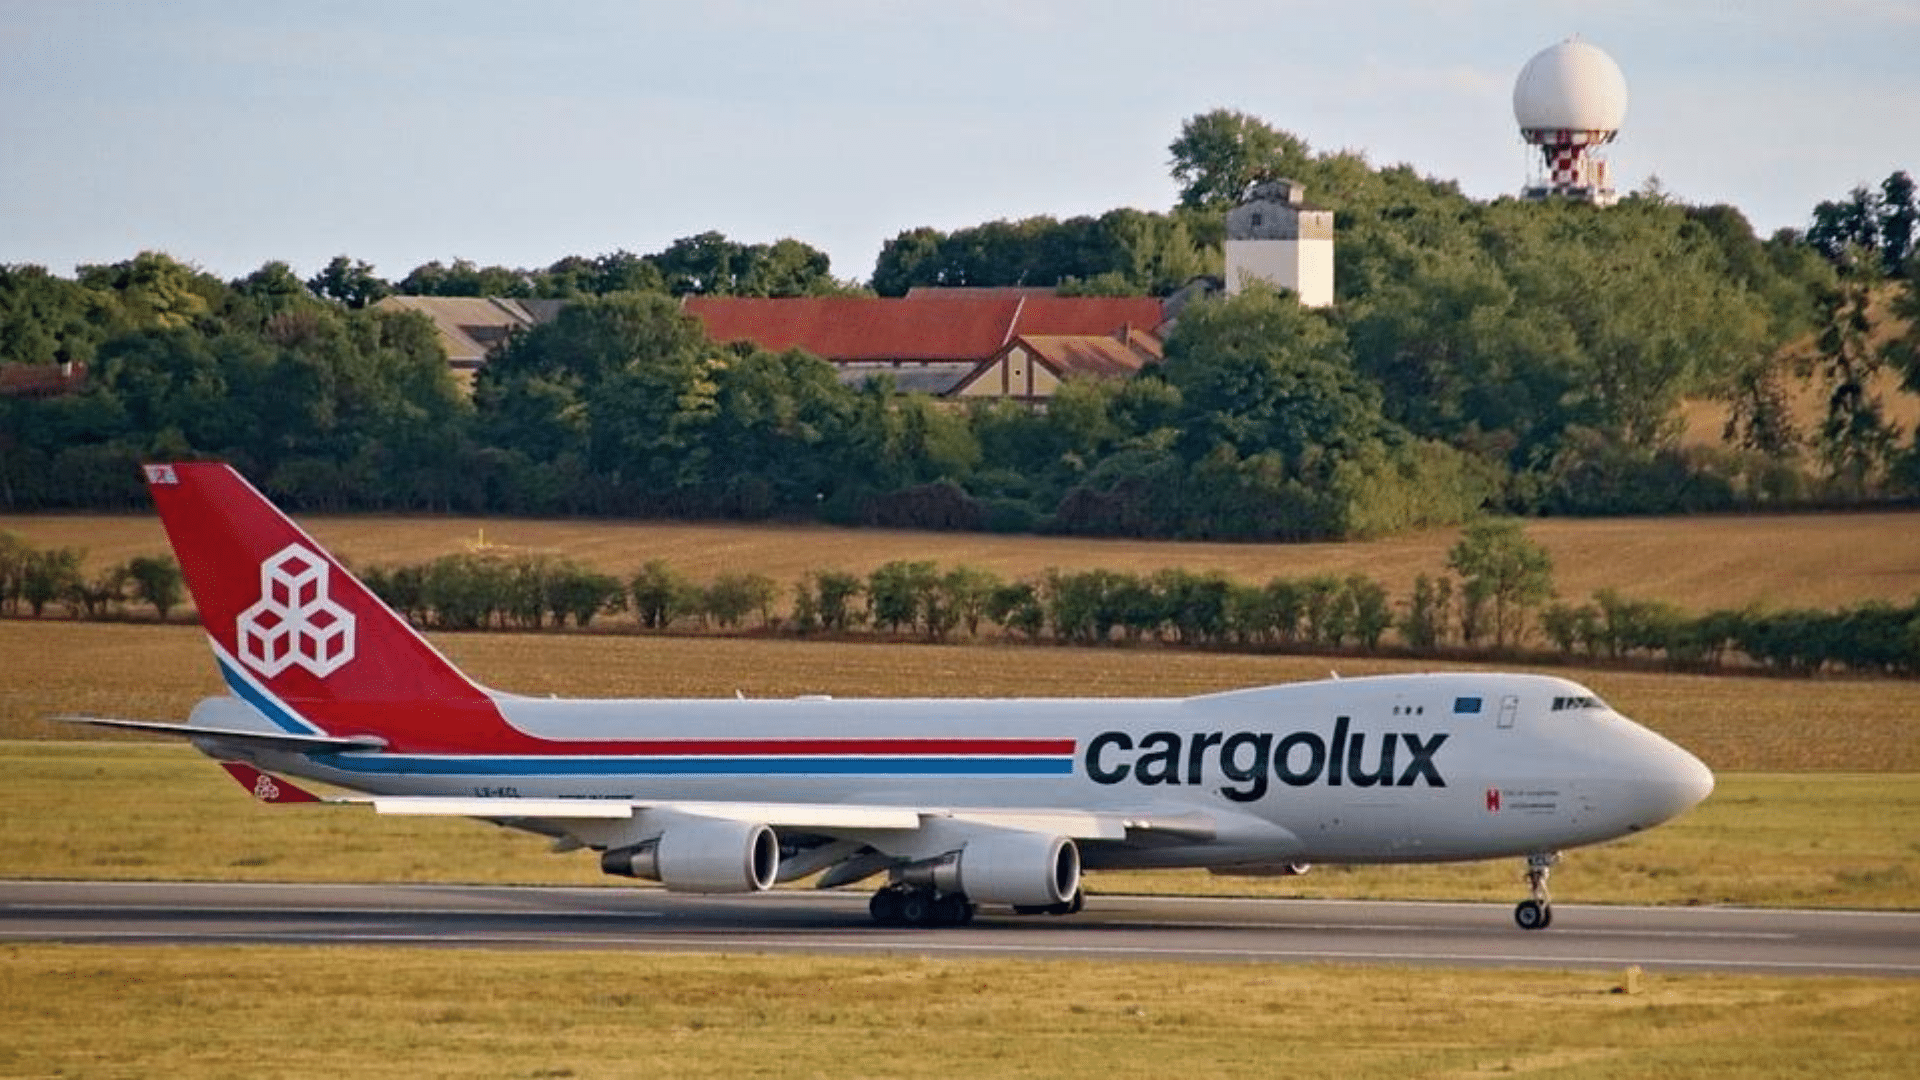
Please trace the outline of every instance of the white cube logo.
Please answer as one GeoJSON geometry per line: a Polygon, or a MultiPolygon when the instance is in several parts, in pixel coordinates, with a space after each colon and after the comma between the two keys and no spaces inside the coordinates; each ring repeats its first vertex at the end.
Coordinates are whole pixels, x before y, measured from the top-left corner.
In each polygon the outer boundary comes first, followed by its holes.
{"type": "Polygon", "coordinates": [[[317,554],[295,543],[279,552],[261,565],[261,599],[241,614],[236,627],[241,660],[258,673],[272,678],[292,666],[299,666],[319,677],[327,676],[354,657],[354,615],[328,597],[328,566],[317,554]]]}

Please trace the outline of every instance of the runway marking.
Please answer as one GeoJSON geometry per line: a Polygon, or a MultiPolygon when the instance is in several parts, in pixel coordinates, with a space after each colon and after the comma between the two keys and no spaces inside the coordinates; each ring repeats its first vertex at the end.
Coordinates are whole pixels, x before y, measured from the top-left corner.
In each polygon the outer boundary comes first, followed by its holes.
{"type": "MultiPolygon", "coordinates": [[[[1739,968],[1752,970],[1819,971],[1920,975],[1920,965],[1861,962],[1721,959],[1710,961],[1677,961],[1639,956],[1544,956],[1527,954],[1438,952],[1410,953],[1347,950],[1291,950],[1013,944],[1002,945],[935,942],[922,938],[871,938],[858,941],[833,940],[755,941],[752,947],[782,950],[888,951],[965,954],[1026,953],[1071,956],[1167,958],[1198,957],[1243,960],[1329,960],[1569,966],[1614,966],[1630,964],[1669,969],[1739,968]]],[[[345,942],[404,945],[554,945],[552,937],[532,935],[266,933],[239,931],[204,933],[161,931],[82,931],[53,938],[29,932],[0,930],[0,940],[138,940],[227,941],[325,945],[345,942]]],[[[670,951],[702,951],[698,939],[612,936],[566,938],[568,944],[614,947],[650,947],[670,951]]]]}

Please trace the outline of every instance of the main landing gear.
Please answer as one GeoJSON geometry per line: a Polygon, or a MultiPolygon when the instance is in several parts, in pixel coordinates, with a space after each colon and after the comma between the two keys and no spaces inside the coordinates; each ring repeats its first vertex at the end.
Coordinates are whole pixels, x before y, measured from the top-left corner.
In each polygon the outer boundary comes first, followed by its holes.
{"type": "Polygon", "coordinates": [[[1552,867],[1559,859],[1558,853],[1548,852],[1528,856],[1526,876],[1532,898],[1520,902],[1515,909],[1514,916],[1517,925],[1524,930],[1542,930],[1548,928],[1552,921],[1551,903],[1547,883],[1552,867]]]}
{"type": "MultiPolygon", "coordinates": [[[[874,921],[882,926],[943,927],[968,925],[974,918],[977,906],[963,893],[940,893],[931,888],[897,883],[881,888],[870,898],[869,911],[874,921]]],[[[1079,913],[1085,906],[1084,892],[1077,889],[1069,899],[1049,905],[1013,905],[1013,912],[1019,915],[1046,915],[1061,916],[1079,913]]]]}
{"type": "Polygon", "coordinates": [[[885,926],[937,927],[966,925],[972,921],[976,906],[962,893],[941,894],[929,888],[895,884],[881,889],[874,894],[869,905],[870,913],[875,922],[885,926]]]}

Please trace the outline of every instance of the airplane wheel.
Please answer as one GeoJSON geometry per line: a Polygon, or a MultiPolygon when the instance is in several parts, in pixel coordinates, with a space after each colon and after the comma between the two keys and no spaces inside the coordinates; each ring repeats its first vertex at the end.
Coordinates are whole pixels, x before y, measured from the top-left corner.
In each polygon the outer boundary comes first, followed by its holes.
{"type": "Polygon", "coordinates": [[[1539,901],[1530,899],[1521,902],[1516,906],[1514,917],[1517,925],[1524,930],[1543,930],[1551,924],[1551,910],[1549,906],[1539,901]]]}
{"type": "Polygon", "coordinates": [[[1083,910],[1085,903],[1083,890],[1077,889],[1069,899],[1048,906],[1044,909],[1049,915],[1060,916],[1076,914],[1083,910]]]}
{"type": "Polygon", "coordinates": [[[915,926],[927,926],[932,924],[935,913],[935,900],[926,890],[916,889],[905,894],[901,901],[900,918],[903,923],[915,926]]]}
{"type": "Polygon", "coordinates": [[[972,920],[972,905],[963,894],[951,893],[939,897],[934,904],[933,926],[961,926],[972,920]]]}
{"type": "Polygon", "coordinates": [[[904,921],[902,917],[902,895],[899,890],[892,888],[884,888],[873,894],[869,906],[870,914],[874,921],[882,925],[898,925],[904,921]]]}

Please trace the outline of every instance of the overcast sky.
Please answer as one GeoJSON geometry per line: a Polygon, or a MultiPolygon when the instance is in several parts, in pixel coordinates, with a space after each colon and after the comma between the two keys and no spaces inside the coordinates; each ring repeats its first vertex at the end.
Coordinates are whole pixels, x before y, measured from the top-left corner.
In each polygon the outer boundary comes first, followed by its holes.
{"type": "Polygon", "coordinates": [[[1628,118],[1609,156],[1623,191],[1654,175],[1682,201],[1737,205],[1762,233],[1805,223],[1813,205],[1901,169],[1920,172],[1920,3],[1915,0],[1535,0],[1528,4],[1451,0],[1180,0],[841,0],[516,3],[498,0],[444,2],[0,0],[0,263],[41,263],[60,273],[156,248],[230,279],[279,258],[307,277],[338,253],[366,260],[391,279],[430,259],[541,267],[565,255],[658,251],[680,237],[715,229],[742,243],[794,237],[829,252],[837,277],[865,280],[885,239],[922,224],[951,229],[999,218],[1168,209],[1176,199],[1166,154],[1184,119],[1220,106],[1242,109],[1323,149],[1358,149],[1376,164],[1406,163],[1482,199],[1518,191],[1532,161],[1511,117],[1512,81],[1532,54],[1576,33],[1614,57],[1629,84],[1628,118]]]}

